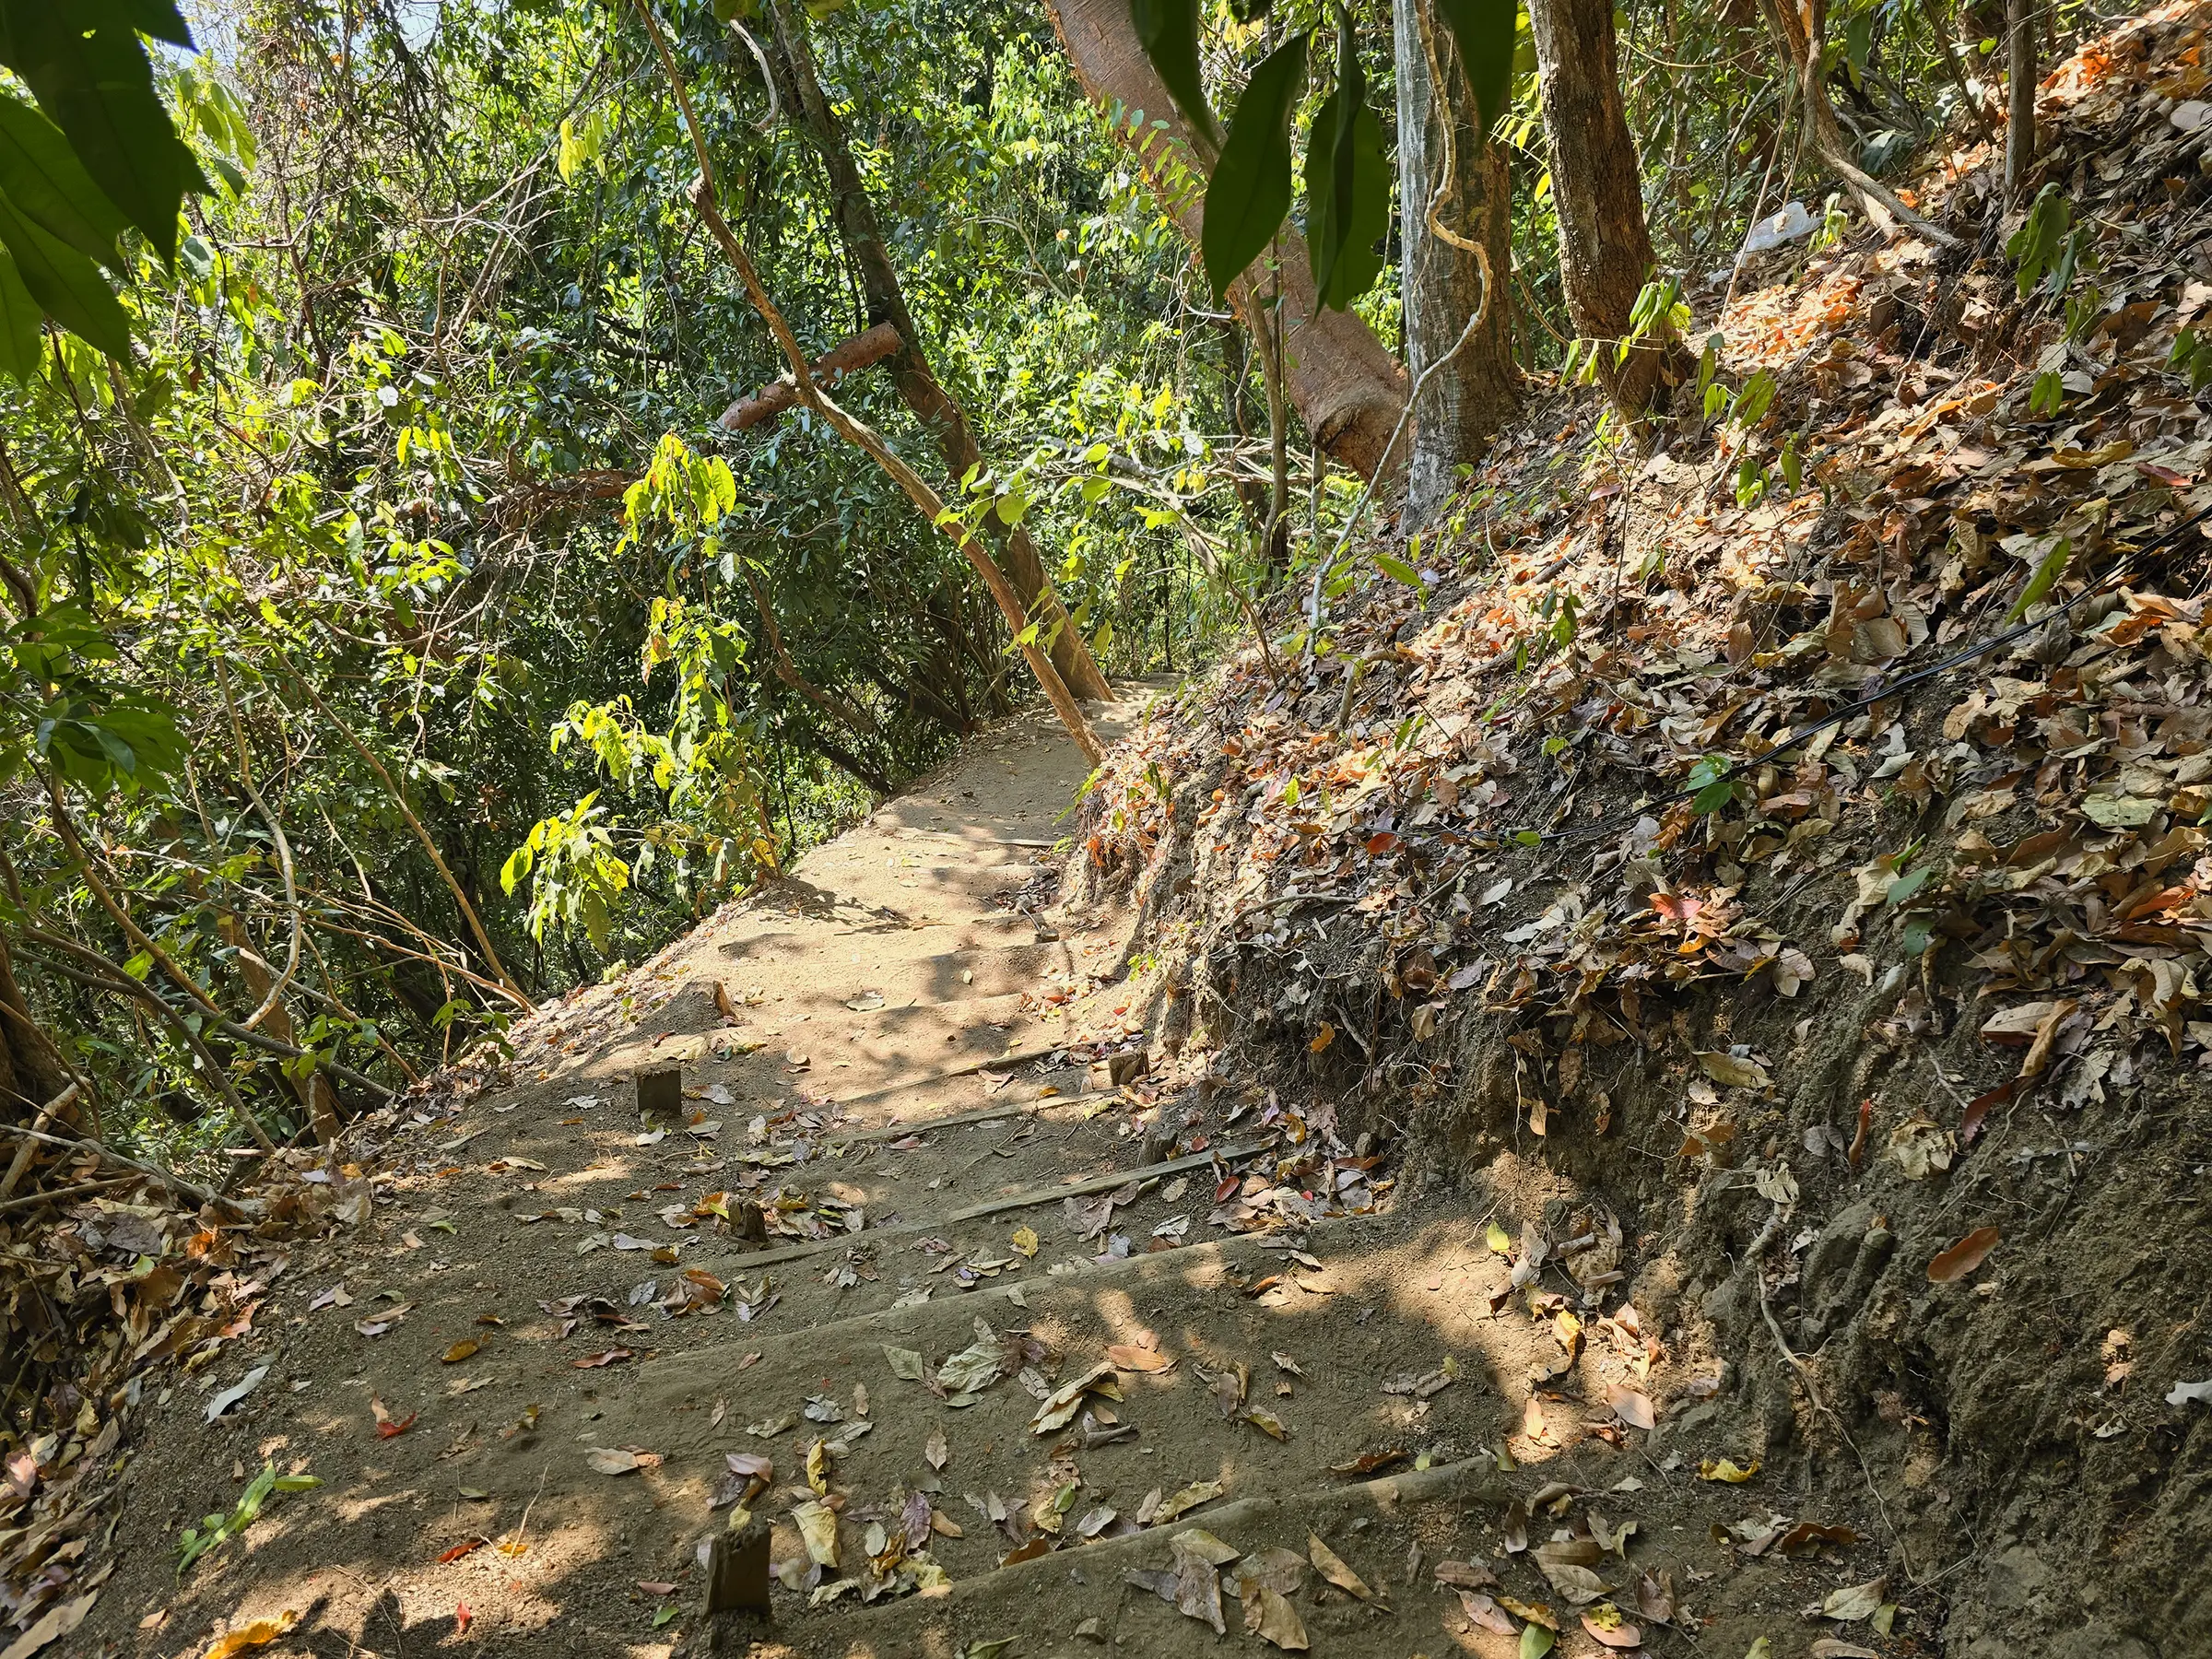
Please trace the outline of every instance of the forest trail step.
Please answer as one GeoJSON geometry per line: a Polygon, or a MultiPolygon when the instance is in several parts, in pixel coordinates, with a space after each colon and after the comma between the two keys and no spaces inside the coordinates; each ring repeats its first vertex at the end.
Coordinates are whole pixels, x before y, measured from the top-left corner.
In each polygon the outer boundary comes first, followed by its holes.
{"type": "MultiPolygon", "coordinates": [[[[644,967],[524,1023],[504,1085],[465,1099],[434,1089],[386,1129],[367,1222],[299,1251],[223,1363],[156,1405],[130,1479],[154,1500],[124,1511],[111,1639],[124,1652],[174,1653],[126,1622],[168,1608],[161,1631],[299,1610],[300,1652],[426,1652],[465,1635],[525,1659],[587,1652],[668,1659],[705,1653],[714,1637],[797,1659],[945,1653],[1018,1634],[1019,1659],[1137,1642],[1168,1659],[1215,1652],[1212,1624],[1159,1598],[1180,1526],[1284,1571],[1319,1537],[1376,1598],[1368,1602],[1305,1572],[1291,1612],[1330,1659],[1491,1652],[1434,1563],[1488,1559],[1530,1605],[1554,1594],[1526,1557],[1498,1557],[1506,1498],[1586,1491],[1610,1513],[1683,1483],[1683,1454],[1621,1433],[1663,1375],[1634,1322],[1577,1320],[1578,1281],[1619,1255],[1594,1214],[1574,1263],[1527,1277],[1464,1204],[1378,1206],[1390,1176],[1371,1159],[1314,1151],[1312,1125],[1260,1086],[1111,1077],[1103,1056],[1140,1048],[1144,1008],[1089,972],[1128,943],[1100,917],[1052,916],[1044,885],[947,887],[922,925],[879,881],[932,828],[933,802],[971,802],[971,824],[1004,830],[990,804],[1081,783],[1064,745],[984,746],[644,967]],[[768,1525],[772,1622],[754,1630],[704,1616],[702,1554],[741,1500],[768,1525]],[[247,1541],[174,1583],[172,1542],[265,1460],[327,1483],[272,1507],[247,1541]],[[674,1067],[681,1112],[641,1116],[639,1076],[674,1067]],[[267,1368],[244,1406],[209,1425],[206,1402],[247,1366],[267,1368]],[[962,994],[894,1008],[889,992],[951,986],[962,994]],[[770,1218],[762,1241],[736,1235],[747,1202],[770,1218]]],[[[1603,1562],[1606,1593],[1630,1597],[1640,1571],[1603,1562]]],[[[1231,1566],[1220,1582],[1231,1641],[1241,1620],[1231,1566]]],[[[1710,1518],[1683,1508],[1685,1538],[1705,1540],[1710,1518]]],[[[1571,1618],[1562,1652],[1587,1654],[1571,1618]]]]}

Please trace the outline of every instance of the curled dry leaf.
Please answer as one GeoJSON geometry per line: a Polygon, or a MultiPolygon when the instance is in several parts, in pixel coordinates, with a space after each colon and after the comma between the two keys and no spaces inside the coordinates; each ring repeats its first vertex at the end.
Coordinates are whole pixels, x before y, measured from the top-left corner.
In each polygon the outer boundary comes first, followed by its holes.
{"type": "Polygon", "coordinates": [[[659,1454],[629,1448],[591,1447],[587,1449],[586,1461],[590,1467],[601,1474],[615,1477],[629,1474],[643,1468],[657,1466],[662,1460],[659,1454]]]}
{"type": "Polygon", "coordinates": [[[1869,1582],[1831,1591],[1823,1599],[1820,1616],[1839,1622],[1853,1622],[1868,1618],[1884,1604],[1887,1589],[1887,1576],[1869,1582]]]}
{"type": "Polygon", "coordinates": [[[1607,1390],[1607,1403],[1618,1418],[1627,1426],[1648,1431],[1655,1427],[1654,1408],[1649,1397],[1638,1390],[1616,1385],[1607,1390]]]}
{"type": "Polygon", "coordinates": [[[1294,1607],[1282,1593],[1264,1583],[1247,1579],[1241,1582],[1244,1630],[1283,1651],[1304,1652],[1311,1649],[1307,1634],[1294,1607]]]}
{"type": "Polygon", "coordinates": [[[1744,1484],[1755,1477],[1762,1465],[1756,1458],[1747,1466],[1740,1466],[1726,1458],[1702,1460],[1700,1468],[1700,1477],[1709,1481],[1729,1484],[1744,1484]]]}
{"type": "Polygon", "coordinates": [[[300,1614],[293,1610],[288,1610],[275,1618],[257,1619],[232,1630],[219,1638],[200,1655],[200,1659],[228,1659],[251,1648],[267,1646],[288,1634],[299,1621],[300,1614]]]}
{"type": "Polygon", "coordinates": [[[1231,1576],[1242,1594],[1242,1585],[1263,1584],[1286,1596],[1297,1594],[1304,1583],[1309,1568],[1308,1560],[1292,1550],[1278,1547],[1245,1554],[1231,1576]]]}
{"type": "Polygon", "coordinates": [[[1134,1345],[1115,1344],[1105,1349],[1106,1359],[1115,1369],[1145,1372],[1159,1372],[1170,1369],[1177,1363],[1175,1358],[1161,1351],[1154,1345],[1134,1345]]]}
{"type": "Polygon", "coordinates": [[[1973,1230],[1936,1255],[1928,1263],[1927,1275],[1932,1283],[1945,1284],[1956,1282],[1972,1273],[1991,1253],[2001,1240],[2000,1230],[1994,1227],[1983,1227],[1973,1230]]]}
{"type": "Polygon", "coordinates": [[[1627,1622],[1617,1607],[1609,1603],[1602,1603],[1581,1615],[1581,1621],[1585,1631],[1605,1647],[1619,1650],[1634,1649],[1641,1644],[1643,1636],[1638,1627],[1627,1622]]]}
{"type": "Polygon", "coordinates": [[[1512,1618],[1490,1594],[1463,1589],[1457,1592],[1462,1607],[1469,1621],[1477,1627],[1501,1635],[1511,1636],[1516,1634],[1516,1628],[1512,1618]]]}
{"type": "Polygon", "coordinates": [[[1361,1580],[1359,1574],[1329,1547],[1317,1535],[1309,1533],[1308,1557],[1312,1565],[1328,1582],[1360,1600],[1380,1605],[1382,1598],[1361,1580]]]}
{"type": "Polygon", "coordinates": [[[1225,1489],[1224,1483],[1218,1479],[1193,1483],[1180,1489],[1159,1504],[1149,1518],[1153,1524],[1163,1524],[1204,1504],[1220,1497],[1225,1489]]]}

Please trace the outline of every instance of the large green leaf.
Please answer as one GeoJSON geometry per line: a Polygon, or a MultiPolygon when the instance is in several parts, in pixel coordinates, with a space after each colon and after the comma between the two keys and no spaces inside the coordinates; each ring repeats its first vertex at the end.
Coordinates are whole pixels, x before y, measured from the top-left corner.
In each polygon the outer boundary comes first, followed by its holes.
{"type": "Polygon", "coordinates": [[[0,249],[0,373],[26,382],[32,378],[40,368],[41,339],[41,311],[26,288],[12,257],[0,249]]]}
{"type": "Polygon", "coordinates": [[[1365,103],[1366,83],[1347,11],[1340,27],[1336,86],[1316,116],[1310,135],[1305,174],[1308,195],[1308,248],[1320,305],[1342,310],[1371,285],[1382,265],[1372,246],[1388,229],[1391,171],[1383,150],[1380,122],[1365,103]]]}
{"type": "Polygon", "coordinates": [[[168,262],[174,257],[179,206],[184,194],[209,188],[190,151],[176,134],[153,82],[152,67],[135,29],[151,25],[161,38],[190,41],[172,6],[157,0],[0,0],[0,61],[18,73],[69,141],[87,171],[168,262]]]}
{"type": "Polygon", "coordinates": [[[1519,0],[1435,0],[1436,8],[1452,34],[1469,83],[1486,137],[1510,104],[1519,0]]]}
{"type": "Polygon", "coordinates": [[[1288,212],[1292,194],[1289,119],[1301,89],[1310,36],[1300,33],[1267,57],[1254,69],[1233,117],[1206,196],[1200,252],[1218,301],[1225,296],[1230,284],[1269,245],[1288,212]]]}
{"type": "Polygon", "coordinates": [[[102,274],[91,261],[23,217],[5,196],[0,196],[0,241],[12,256],[25,288],[49,317],[112,358],[128,360],[129,327],[127,317],[102,274]]]}
{"type": "Polygon", "coordinates": [[[0,94],[0,188],[22,214],[77,251],[113,268],[122,268],[115,241],[129,222],[88,174],[61,131],[26,101],[0,94]]]}
{"type": "Polygon", "coordinates": [[[119,0],[119,7],[131,26],[140,32],[189,50],[194,49],[194,43],[175,0],[119,0]]]}
{"type": "Polygon", "coordinates": [[[1210,141],[1217,134],[1218,126],[1205,95],[1198,53],[1199,0],[1130,0],[1132,21],[1143,48],[1185,118],[1210,141]]]}

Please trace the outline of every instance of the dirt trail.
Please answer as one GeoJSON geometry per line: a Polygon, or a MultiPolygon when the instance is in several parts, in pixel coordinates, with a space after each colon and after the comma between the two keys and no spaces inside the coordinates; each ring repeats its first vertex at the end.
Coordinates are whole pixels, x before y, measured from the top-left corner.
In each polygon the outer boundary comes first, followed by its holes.
{"type": "Polygon", "coordinates": [[[1880,1571],[1879,1546],[1740,1559],[1708,1533],[1782,1516],[1697,1470],[1747,1442],[1702,1397],[1720,1368],[1634,1313],[1618,1227],[1535,1165],[1500,1159],[1476,1195],[1406,1205],[1378,1159],[1335,1144],[1329,1100],[1297,1101],[1155,1053],[1149,1077],[1116,1089],[1095,1055],[1144,1046],[1116,913],[1058,914],[1047,849],[1082,771],[1047,724],[1018,721],[635,972],[540,1015],[489,1088],[423,1099],[359,1151],[375,1199],[360,1224],[295,1250],[241,1339],[146,1410],[114,1544],[123,1566],[76,1641],[85,1652],[199,1654],[225,1630],[296,1615],[269,1654],[606,1653],[660,1659],[713,1645],[700,1552],[741,1502],[771,1523],[778,1583],[768,1621],[722,1620],[725,1651],[850,1655],[1084,1653],[1099,1644],[1195,1653],[1228,1640],[1255,1653],[1273,1638],[1337,1655],[1520,1652],[1502,1602],[1554,1609],[1563,1653],[1599,1653],[1571,1599],[1618,1606],[1657,1653],[1692,1649],[1653,1618],[1677,1595],[1700,1606],[1703,1651],[1801,1653],[1822,1632],[1794,1609],[1880,1571]],[[179,1529],[232,1503],[264,1462],[324,1484],[271,1499],[244,1534],[175,1576],[179,1529]],[[1545,1262],[1492,1224],[1549,1207],[1574,1251],[1545,1262]],[[634,1077],[679,1065],[683,1122],[641,1119],[634,1077]],[[748,1242],[716,1210],[742,1220],[747,1195],[769,1207],[774,1236],[748,1242]],[[1050,1394],[1089,1375],[1098,1386],[1041,1433],[1050,1394]],[[219,1421],[206,1420],[217,1394],[265,1366],[260,1384],[219,1421]],[[1312,1539],[1324,1539],[1359,1589],[1327,1584],[1312,1539]],[[1673,1397],[1655,1435],[1631,1425],[1673,1397]]]}

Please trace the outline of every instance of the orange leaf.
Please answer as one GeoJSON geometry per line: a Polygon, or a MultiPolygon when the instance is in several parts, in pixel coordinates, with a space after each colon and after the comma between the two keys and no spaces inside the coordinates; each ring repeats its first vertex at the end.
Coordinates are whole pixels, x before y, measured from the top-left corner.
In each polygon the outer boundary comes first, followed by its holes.
{"type": "Polygon", "coordinates": [[[437,1557],[438,1564],[449,1564],[462,1559],[483,1546],[485,1540],[479,1537],[470,1539],[449,1548],[437,1557]]]}
{"type": "Polygon", "coordinates": [[[1974,1271],[1989,1255],[2000,1241],[2000,1230],[1993,1226],[1975,1230],[1932,1259],[1926,1272],[1931,1282],[1944,1284],[1957,1282],[1974,1271]]]}
{"type": "Polygon", "coordinates": [[[441,1356],[442,1363],[450,1364],[461,1363],[475,1356],[480,1349],[481,1344],[477,1339],[465,1339],[452,1346],[441,1356]]]}
{"type": "Polygon", "coordinates": [[[1310,1041],[1308,1046],[1311,1053],[1319,1053],[1330,1046],[1336,1035],[1335,1029],[1332,1023],[1324,1021],[1320,1028],[1318,1032],[1310,1041]]]}
{"type": "Polygon", "coordinates": [[[1109,1347],[1105,1352],[1106,1360],[1117,1369],[1150,1372],[1163,1371],[1177,1363],[1173,1358],[1156,1349],[1129,1345],[1117,1344],[1109,1347]]]}

